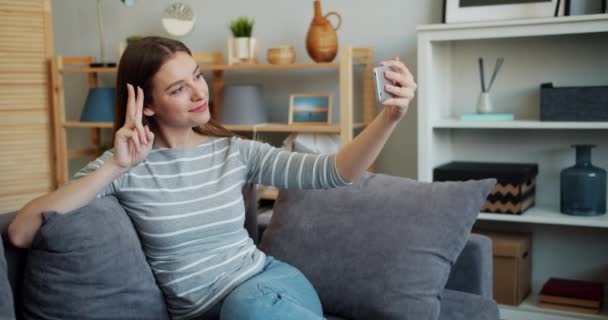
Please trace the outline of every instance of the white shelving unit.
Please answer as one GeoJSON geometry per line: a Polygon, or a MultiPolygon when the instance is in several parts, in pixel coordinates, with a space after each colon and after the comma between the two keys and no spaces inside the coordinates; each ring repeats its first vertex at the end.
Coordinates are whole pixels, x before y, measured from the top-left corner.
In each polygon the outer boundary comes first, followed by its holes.
{"type": "Polygon", "coordinates": [[[559,212],[559,208],[551,208],[536,206],[531,208],[522,215],[495,214],[493,213],[480,213],[479,220],[514,222],[569,226],[589,227],[598,228],[608,228],[608,215],[584,217],[577,217],[560,214],[556,214],[559,212]]]}
{"type": "Polygon", "coordinates": [[[432,182],[433,168],[451,161],[475,161],[537,163],[539,167],[536,190],[536,205],[521,216],[481,213],[477,223],[479,227],[511,231],[528,231],[533,233],[532,258],[532,293],[520,306],[501,306],[501,319],[518,320],[608,319],[608,311],[598,315],[587,315],[542,309],[536,306],[536,299],[543,284],[550,277],[557,277],[608,282],[608,215],[593,217],[577,217],[564,215],[559,212],[559,175],[561,170],[574,164],[574,151],[569,145],[582,143],[599,145],[593,152],[592,164],[608,170],[608,122],[539,122],[540,106],[540,83],[551,82],[556,86],[608,85],[608,14],[534,19],[479,23],[427,25],[418,26],[418,180],[432,182]],[[493,122],[461,121],[459,116],[466,112],[474,112],[477,98],[480,92],[480,83],[477,57],[484,57],[487,78],[497,57],[504,57],[505,61],[492,89],[491,95],[495,112],[513,112],[515,121],[493,122]]]}
{"type": "Polygon", "coordinates": [[[478,129],[560,129],[567,130],[571,129],[578,130],[591,130],[595,129],[602,130],[608,129],[608,122],[546,122],[531,120],[496,121],[495,122],[450,120],[439,120],[433,123],[432,125],[434,129],[457,129],[461,128],[478,129]]]}

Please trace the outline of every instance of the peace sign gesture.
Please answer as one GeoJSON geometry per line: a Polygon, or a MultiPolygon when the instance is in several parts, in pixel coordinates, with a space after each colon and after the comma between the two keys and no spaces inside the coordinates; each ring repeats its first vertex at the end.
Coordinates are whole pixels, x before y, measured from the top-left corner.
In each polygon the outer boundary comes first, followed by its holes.
{"type": "Polygon", "coordinates": [[[124,169],[128,169],[143,161],[149,153],[153,145],[154,135],[147,126],[142,125],[144,94],[143,90],[138,86],[136,96],[134,87],[130,84],[127,84],[128,98],[126,110],[126,117],[124,126],[116,132],[114,142],[114,162],[124,169]]]}

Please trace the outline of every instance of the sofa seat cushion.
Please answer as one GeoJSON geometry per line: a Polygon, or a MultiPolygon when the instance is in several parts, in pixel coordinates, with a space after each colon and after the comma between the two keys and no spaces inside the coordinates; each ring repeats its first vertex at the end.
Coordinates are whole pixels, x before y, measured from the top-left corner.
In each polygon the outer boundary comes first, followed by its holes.
{"type": "Polygon", "coordinates": [[[168,319],[166,307],[162,294],[147,263],[135,231],[126,213],[114,197],[94,199],[89,205],[65,214],[54,212],[43,212],[43,224],[33,241],[28,257],[23,286],[24,316],[28,319],[168,319]]]}
{"type": "MultiPolygon", "coordinates": [[[[485,297],[460,291],[446,289],[441,293],[440,313],[439,320],[469,320],[473,319],[480,320],[492,320],[499,319],[499,312],[497,304],[492,299],[485,297]]],[[[330,315],[325,315],[325,320],[349,320],[347,319],[330,315]]]]}
{"type": "Polygon", "coordinates": [[[272,220],[264,234],[260,247],[263,251],[300,269],[318,290],[325,312],[349,319],[404,319],[438,319],[440,301],[439,297],[446,284],[451,268],[464,246],[481,207],[496,181],[492,179],[477,181],[422,183],[410,179],[379,174],[368,174],[346,187],[328,190],[282,190],[275,204],[272,220]]]}

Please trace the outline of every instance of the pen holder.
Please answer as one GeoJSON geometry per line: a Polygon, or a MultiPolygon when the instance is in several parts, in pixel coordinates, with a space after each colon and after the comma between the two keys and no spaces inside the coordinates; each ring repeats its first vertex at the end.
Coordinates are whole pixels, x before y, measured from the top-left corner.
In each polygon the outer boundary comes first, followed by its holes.
{"type": "Polygon", "coordinates": [[[479,96],[477,103],[477,107],[476,109],[477,113],[488,113],[492,112],[492,105],[491,98],[489,92],[482,92],[479,96]]]}

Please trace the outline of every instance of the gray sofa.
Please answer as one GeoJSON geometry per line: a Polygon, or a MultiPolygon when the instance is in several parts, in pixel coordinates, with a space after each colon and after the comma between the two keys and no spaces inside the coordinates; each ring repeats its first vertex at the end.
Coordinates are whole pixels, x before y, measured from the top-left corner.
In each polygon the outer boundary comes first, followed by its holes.
{"type": "MultiPolygon", "coordinates": [[[[499,320],[497,304],[492,300],[492,257],[491,240],[481,235],[471,234],[466,242],[465,246],[451,270],[447,284],[440,298],[440,319],[445,320],[451,319],[484,320],[499,320]]],[[[28,251],[13,247],[6,238],[6,228],[15,213],[0,214],[0,225],[6,260],[6,274],[0,274],[0,287],[2,283],[2,277],[7,276],[11,287],[14,300],[14,310],[16,310],[16,319],[23,319],[24,307],[22,302],[24,277],[28,256],[28,251]]],[[[266,227],[265,223],[258,224],[255,205],[256,201],[246,201],[247,210],[246,227],[252,237],[257,244],[266,227]]],[[[256,199],[251,187],[244,189],[245,199],[256,199]]],[[[9,313],[1,314],[2,307],[0,302],[0,319],[11,319],[13,315],[9,313]]],[[[2,298],[7,297],[7,288],[2,288],[2,298]]],[[[336,320],[341,318],[326,314],[327,319],[336,320]]],[[[111,318],[96,314],[96,319],[111,318]]],[[[409,319],[408,315],[404,314],[402,319],[409,319]]],[[[4,268],[0,262],[0,272],[4,268]]],[[[364,287],[359,290],[366,290],[364,287]]]]}

